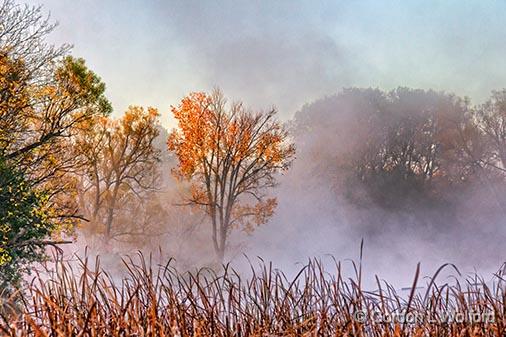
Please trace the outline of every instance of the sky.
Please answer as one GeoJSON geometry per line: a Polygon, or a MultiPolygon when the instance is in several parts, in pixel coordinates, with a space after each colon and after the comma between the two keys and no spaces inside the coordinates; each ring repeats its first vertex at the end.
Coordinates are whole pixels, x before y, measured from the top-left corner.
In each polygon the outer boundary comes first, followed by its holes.
{"type": "Polygon", "coordinates": [[[254,109],[268,109],[275,105],[283,119],[288,119],[305,104],[349,86],[392,88],[403,86],[444,90],[470,97],[476,104],[486,99],[492,90],[506,87],[506,0],[384,1],[186,1],[30,0],[29,4],[41,4],[60,25],[50,36],[54,43],[69,43],[73,45],[73,55],[85,58],[88,66],[99,74],[107,85],[107,93],[118,116],[131,104],[157,107],[162,115],[162,124],[168,127],[174,126],[169,107],[175,104],[186,94],[193,91],[208,91],[218,86],[232,101],[241,100],[254,109]]]}

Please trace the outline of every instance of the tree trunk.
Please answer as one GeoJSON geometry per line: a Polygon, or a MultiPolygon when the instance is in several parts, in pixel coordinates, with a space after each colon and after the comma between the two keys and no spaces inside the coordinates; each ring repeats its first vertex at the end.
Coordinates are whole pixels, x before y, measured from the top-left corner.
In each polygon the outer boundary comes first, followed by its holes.
{"type": "Polygon", "coordinates": [[[224,246],[220,246],[216,252],[216,262],[220,264],[223,264],[224,260],[225,248],[224,246]]]}
{"type": "Polygon", "coordinates": [[[114,217],[114,213],[115,205],[119,188],[119,184],[116,184],[114,188],[112,197],[108,208],[107,217],[105,225],[105,233],[104,240],[106,244],[110,242],[112,230],[112,225],[114,217]]]}
{"type": "Polygon", "coordinates": [[[226,249],[226,245],[227,233],[228,224],[223,222],[219,224],[219,229],[213,226],[213,238],[214,248],[216,256],[216,262],[220,264],[224,263],[224,258],[226,249]]]}

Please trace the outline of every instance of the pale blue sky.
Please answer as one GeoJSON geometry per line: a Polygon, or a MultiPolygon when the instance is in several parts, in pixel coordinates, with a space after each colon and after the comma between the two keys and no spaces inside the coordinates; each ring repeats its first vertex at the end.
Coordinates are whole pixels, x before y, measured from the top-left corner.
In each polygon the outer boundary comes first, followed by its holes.
{"type": "Polygon", "coordinates": [[[89,0],[85,1],[31,0],[32,4],[42,4],[60,24],[52,38],[55,42],[68,42],[74,45],[73,54],[86,58],[89,66],[99,74],[107,84],[109,96],[117,113],[122,111],[130,104],[152,105],[160,109],[163,123],[169,126],[169,107],[190,91],[206,90],[219,85],[230,98],[241,99],[254,108],[278,107],[282,116],[288,118],[305,103],[335,92],[344,86],[369,86],[389,89],[400,86],[442,89],[468,96],[477,102],[486,98],[491,90],[506,87],[506,0],[446,1],[202,1],[135,1],[89,0]]]}

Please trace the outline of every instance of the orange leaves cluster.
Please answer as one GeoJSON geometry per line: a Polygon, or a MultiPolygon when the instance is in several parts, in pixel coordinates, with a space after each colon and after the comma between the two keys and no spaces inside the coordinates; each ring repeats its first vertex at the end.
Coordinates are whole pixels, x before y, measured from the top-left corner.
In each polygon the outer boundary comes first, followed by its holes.
{"type": "Polygon", "coordinates": [[[238,205],[234,210],[234,214],[235,224],[242,224],[242,228],[246,233],[250,234],[259,226],[265,224],[272,215],[273,215],[278,203],[276,198],[268,198],[264,201],[265,200],[258,201],[254,206],[248,205],[238,205]]]}
{"type": "Polygon", "coordinates": [[[157,109],[150,107],[146,110],[144,108],[136,106],[130,106],[121,119],[117,121],[110,120],[111,124],[115,124],[115,128],[119,129],[124,135],[133,134],[135,137],[137,133],[154,133],[157,122],[159,115],[157,109]]]}
{"type": "Polygon", "coordinates": [[[24,69],[24,65],[22,61],[15,61],[11,59],[4,53],[0,52],[0,77],[1,99],[0,103],[2,107],[0,111],[4,111],[7,107],[6,104],[9,104],[19,106],[26,103],[27,98],[27,94],[23,76],[24,69]]]}
{"type": "Polygon", "coordinates": [[[23,75],[25,69],[22,61],[15,61],[11,59],[4,53],[0,52],[0,148],[4,153],[11,144],[11,138],[23,130],[25,122],[20,116],[24,115],[28,109],[29,93],[23,75]]]}
{"type": "Polygon", "coordinates": [[[203,170],[205,165],[213,165],[212,161],[216,159],[216,165],[224,164],[219,160],[230,160],[235,164],[251,160],[271,166],[278,166],[284,169],[289,167],[282,162],[293,157],[295,150],[293,144],[286,144],[288,136],[282,125],[277,122],[270,122],[275,112],[253,114],[245,110],[240,103],[235,105],[227,112],[224,105],[220,105],[220,97],[215,97],[202,92],[195,92],[185,97],[178,106],[172,107],[173,114],[178,123],[178,129],[171,132],[167,142],[169,150],[174,152],[179,160],[179,165],[176,171],[178,177],[189,178],[203,170]]]}
{"type": "Polygon", "coordinates": [[[169,150],[175,152],[178,157],[180,163],[178,171],[181,176],[188,177],[192,175],[203,158],[207,154],[209,146],[212,145],[212,135],[213,131],[212,124],[213,114],[210,108],[211,102],[211,98],[204,93],[193,93],[183,99],[178,107],[172,107],[172,112],[174,116],[178,121],[178,131],[173,131],[168,138],[168,146],[169,150]]]}
{"type": "MultiPolygon", "coordinates": [[[[286,133],[285,133],[278,124],[273,129],[271,133],[266,134],[262,135],[256,150],[259,156],[262,156],[265,162],[269,162],[275,164],[279,164],[283,162],[284,158],[293,156],[295,152],[295,148],[293,144],[291,144],[286,148],[282,146],[286,137],[286,133]]],[[[282,169],[286,169],[287,167],[283,165],[282,169]]]]}

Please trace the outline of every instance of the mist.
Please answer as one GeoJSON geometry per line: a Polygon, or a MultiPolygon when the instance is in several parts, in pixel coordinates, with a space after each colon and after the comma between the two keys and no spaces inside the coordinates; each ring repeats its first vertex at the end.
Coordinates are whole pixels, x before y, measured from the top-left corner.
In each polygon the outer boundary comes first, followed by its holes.
{"type": "Polygon", "coordinates": [[[506,8],[504,1],[479,2],[471,1],[395,1],[385,4],[372,1],[353,3],[342,1],[323,2],[317,5],[307,2],[280,1],[275,3],[242,1],[236,2],[205,3],[190,1],[153,1],[148,4],[130,1],[120,3],[92,1],[73,3],[52,0],[32,1],[42,5],[60,24],[50,37],[56,43],[70,43],[74,45],[73,53],[86,59],[88,63],[104,80],[116,114],[121,114],[129,104],[153,105],[162,111],[162,123],[169,128],[175,126],[167,108],[189,92],[202,90],[207,91],[218,85],[229,97],[245,101],[251,108],[260,109],[277,106],[283,118],[290,119],[304,104],[335,93],[342,87],[377,87],[389,90],[401,86],[448,91],[473,98],[476,102],[485,100],[493,89],[501,88],[506,76],[503,56],[506,51],[503,43],[506,29],[503,18],[506,8]]]}
{"type": "MultiPolygon", "coordinates": [[[[420,262],[422,276],[432,275],[442,264],[451,263],[458,267],[463,277],[477,273],[489,280],[505,261],[500,254],[506,233],[504,225],[504,189],[502,171],[469,168],[466,157],[458,157],[454,142],[443,138],[453,134],[452,118],[469,116],[482,106],[449,93],[418,89],[400,88],[390,92],[377,89],[345,88],[332,95],[307,104],[286,122],[297,150],[293,166],[278,177],[279,185],[268,193],[278,199],[278,205],[272,218],[249,234],[237,229],[231,233],[225,259],[238,270],[248,274],[250,266],[270,262],[288,275],[295,275],[310,258],[321,259],[331,271],[335,261],[341,261],[346,274],[350,276],[354,273],[352,261],[358,263],[361,255],[365,286],[375,287],[375,274],[399,288],[411,285],[416,265],[420,262]],[[399,183],[394,171],[385,171],[386,178],[374,178],[370,184],[358,177],[357,165],[365,154],[375,150],[382,141],[400,138],[395,133],[400,125],[407,128],[409,136],[433,116],[438,116],[440,131],[427,138],[413,137],[422,152],[426,140],[442,142],[437,161],[442,173],[433,175],[431,183],[421,190],[417,182],[399,183]],[[497,186],[491,190],[490,179],[497,186]],[[374,185],[380,183],[379,195],[374,185]]],[[[209,220],[202,210],[182,204],[189,187],[177,181],[170,173],[177,165],[177,160],[166,148],[167,131],[162,126],[155,143],[162,156],[156,193],[148,195],[152,222],[143,227],[143,235],[119,238],[104,248],[94,233],[79,235],[76,244],[67,249],[66,256],[78,255],[99,256],[107,270],[122,274],[121,258],[141,252],[147,256],[151,253],[159,263],[174,257],[177,267],[186,270],[215,265],[209,220]]],[[[128,214],[115,222],[118,229],[141,220],[139,214],[128,214]]],[[[478,149],[480,145],[476,140],[473,146],[478,149]]]]}
{"type": "MultiPolygon", "coordinates": [[[[446,263],[454,263],[463,275],[478,273],[490,278],[505,261],[500,253],[506,233],[503,217],[505,208],[496,201],[494,192],[483,178],[473,177],[463,186],[448,185],[443,188],[444,198],[439,200],[442,204],[427,203],[411,195],[411,188],[407,191],[397,187],[393,195],[383,190],[379,199],[371,195],[364,183],[351,174],[353,157],[369,146],[375,128],[381,128],[381,125],[363,123],[362,116],[373,115],[382,108],[381,96],[390,94],[376,89],[345,89],[334,95],[325,97],[306,105],[296,113],[291,123],[297,147],[297,158],[292,169],[280,179],[280,185],[276,192],[280,202],[277,212],[269,224],[257,230],[248,245],[248,254],[261,256],[265,259],[274,261],[284,267],[296,269],[296,262],[303,263],[310,257],[319,257],[331,265],[334,259],[358,261],[360,254],[360,242],[364,241],[363,262],[364,272],[370,282],[376,274],[400,287],[410,284],[416,264],[421,263],[422,275],[430,275],[440,266],[446,263]],[[390,205],[384,200],[393,200],[394,206],[390,205]]],[[[437,108],[428,97],[439,94],[417,90],[423,93],[419,99],[412,99],[393,120],[401,120],[414,111],[415,116],[427,109],[437,108]]],[[[441,92],[442,97],[453,96],[441,92]]],[[[351,263],[347,264],[352,272],[351,263]]]]}
{"type": "Polygon", "coordinates": [[[322,1],[134,1],[0,0],[0,332],[14,336],[50,335],[271,336],[339,336],[506,335],[506,259],[504,255],[506,203],[506,1],[322,1]]]}
{"type": "MultiPolygon", "coordinates": [[[[273,218],[250,236],[239,233],[233,234],[229,258],[243,262],[242,253],[274,261],[279,267],[289,269],[311,257],[333,256],[339,260],[359,258],[360,240],[364,240],[364,271],[403,284],[409,282],[417,262],[422,262],[422,272],[429,274],[442,263],[453,262],[467,272],[477,268],[487,274],[499,267],[505,259],[496,253],[501,250],[505,233],[502,210],[495,206],[489,188],[473,181],[465,189],[453,190],[451,210],[412,205],[404,210],[391,210],[371,200],[364,208],[349,200],[349,191],[366,197],[364,187],[342,165],[352,150],[361,151],[367,131],[355,117],[368,108],[366,102],[347,102],[338,95],[346,87],[377,88],[385,93],[399,86],[451,92],[478,105],[488,98],[492,90],[503,88],[506,77],[504,62],[506,30],[503,15],[506,11],[506,2],[477,2],[472,1],[428,2],[413,1],[384,4],[372,1],[358,3],[330,2],[317,5],[301,2],[254,3],[240,2],[211,3],[154,1],[148,4],[86,1],[78,4],[48,0],[41,3],[60,24],[50,37],[55,43],[68,42],[74,45],[73,54],[83,57],[107,84],[107,93],[119,117],[130,103],[159,107],[163,130],[176,126],[168,109],[189,92],[220,87],[232,100],[237,99],[256,110],[277,107],[282,120],[290,126],[297,149],[297,157],[291,170],[279,177],[279,186],[272,192],[280,202],[273,218]]],[[[186,266],[207,264],[211,249],[208,245],[205,219],[177,205],[182,192],[169,173],[177,162],[168,153],[165,145],[167,133],[163,131],[156,145],[164,156],[160,169],[161,191],[156,196],[165,208],[149,238],[135,245],[118,246],[118,254],[139,249],[152,252],[160,247],[183,260],[186,266]],[[184,231],[190,222],[192,231],[184,231]]],[[[79,242],[78,250],[90,243],[79,242]]]]}

